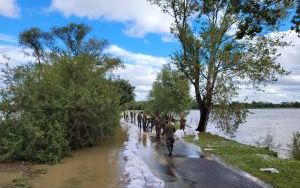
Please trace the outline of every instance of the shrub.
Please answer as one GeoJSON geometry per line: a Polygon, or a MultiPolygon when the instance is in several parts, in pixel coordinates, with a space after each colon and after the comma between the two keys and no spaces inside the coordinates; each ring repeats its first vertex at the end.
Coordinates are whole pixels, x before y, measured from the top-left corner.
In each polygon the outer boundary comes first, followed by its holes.
{"type": "Polygon", "coordinates": [[[57,162],[71,150],[95,144],[113,133],[120,120],[120,112],[119,108],[122,94],[128,94],[124,91],[119,94],[118,85],[106,74],[113,69],[120,66],[121,62],[118,58],[114,58],[102,52],[107,45],[107,41],[94,38],[86,38],[91,28],[83,24],[72,23],[66,26],[53,28],[47,33],[37,28],[33,28],[21,32],[19,37],[20,45],[26,48],[31,48],[36,64],[27,64],[13,68],[7,67],[3,69],[4,87],[0,89],[0,112],[4,118],[0,120],[0,155],[2,160],[16,159],[40,162],[57,162]]]}
{"type": "Polygon", "coordinates": [[[11,106],[6,109],[12,109],[5,116],[4,120],[0,121],[0,155],[2,160],[28,160],[38,162],[49,162],[54,163],[58,161],[70,151],[83,147],[93,145],[102,139],[113,134],[115,128],[118,124],[120,116],[119,103],[120,99],[115,84],[111,81],[105,78],[105,75],[96,71],[97,67],[95,62],[92,58],[88,58],[84,56],[80,56],[72,58],[65,57],[56,59],[50,64],[34,65],[18,67],[9,71],[13,73],[9,80],[10,85],[1,91],[10,92],[10,95],[3,95],[2,101],[11,106]]]}
{"type": "Polygon", "coordinates": [[[298,160],[300,160],[300,132],[297,132],[293,134],[293,136],[291,148],[291,153],[294,158],[298,160]]]}

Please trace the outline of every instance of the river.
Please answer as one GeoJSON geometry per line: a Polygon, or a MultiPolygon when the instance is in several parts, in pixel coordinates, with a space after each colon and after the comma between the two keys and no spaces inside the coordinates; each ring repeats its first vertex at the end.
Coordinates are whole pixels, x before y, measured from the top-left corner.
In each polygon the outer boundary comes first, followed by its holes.
{"type": "MultiPolygon", "coordinates": [[[[279,146],[276,149],[281,157],[285,157],[288,155],[289,145],[292,141],[293,133],[300,130],[300,109],[250,109],[250,113],[247,118],[247,122],[241,124],[236,133],[236,135],[233,139],[239,142],[252,145],[255,145],[257,141],[262,141],[264,137],[268,134],[272,135],[274,139],[274,144],[279,146]]],[[[196,127],[200,117],[198,110],[191,110],[187,117],[187,124],[196,127]]],[[[206,131],[226,137],[223,133],[218,130],[212,123],[209,123],[206,131]]]]}

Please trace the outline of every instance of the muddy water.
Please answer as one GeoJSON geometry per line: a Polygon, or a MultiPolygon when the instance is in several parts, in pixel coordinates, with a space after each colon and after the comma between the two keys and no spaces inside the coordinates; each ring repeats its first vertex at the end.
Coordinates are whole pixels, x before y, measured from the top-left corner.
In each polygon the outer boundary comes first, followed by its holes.
{"type": "Polygon", "coordinates": [[[98,146],[83,149],[75,152],[69,157],[64,158],[61,163],[54,165],[45,165],[37,166],[36,168],[41,168],[46,169],[47,173],[43,175],[37,177],[30,180],[30,184],[31,184],[33,188],[100,188],[98,187],[107,188],[124,187],[124,182],[123,184],[121,180],[122,166],[123,166],[120,154],[123,144],[126,138],[126,132],[121,130],[120,129],[114,137],[109,140],[102,143],[98,146]]]}

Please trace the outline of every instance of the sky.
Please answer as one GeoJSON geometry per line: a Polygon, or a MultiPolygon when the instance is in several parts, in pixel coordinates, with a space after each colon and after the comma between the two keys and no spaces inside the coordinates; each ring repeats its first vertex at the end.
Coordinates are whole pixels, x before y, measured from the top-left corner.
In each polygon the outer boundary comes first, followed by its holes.
{"type": "MultiPolygon", "coordinates": [[[[38,27],[43,30],[47,30],[52,27],[65,25],[71,22],[87,24],[92,27],[91,35],[108,40],[111,43],[105,52],[118,57],[122,59],[126,67],[115,71],[115,74],[128,81],[135,86],[136,100],[145,100],[151,88],[152,84],[160,70],[163,64],[168,63],[169,57],[178,46],[178,42],[169,34],[172,18],[168,15],[163,13],[158,7],[151,5],[145,0],[0,0],[0,63],[5,62],[3,55],[11,58],[10,63],[26,63],[32,59],[23,55],[20,48],[17,43],[18,34],[22,31],[31,27],[38,27]]],[[[241,89],[238,100],[257,101],[265,101],[277,103],[285,101],[300,101],[300,38],[294,33],[288,31],[289,25],[287,24],[281,27],[281,32],[291,33],[284,39],[293,42],[293,46],[280,49],[281,56],[277,60],[282,64],[286,70],[291,71],[289,75],[278,79],[277,83],[264,87],[264,91],[257,92],[250,89],[241,89]]]]}

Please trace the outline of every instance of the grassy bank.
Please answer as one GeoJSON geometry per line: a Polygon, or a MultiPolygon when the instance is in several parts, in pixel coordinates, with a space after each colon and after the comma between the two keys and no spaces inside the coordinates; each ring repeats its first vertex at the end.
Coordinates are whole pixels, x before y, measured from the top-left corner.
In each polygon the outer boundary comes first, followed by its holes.
{"type": "Polygon", "coordinates": [[[201,133],[198,141],[193,141],[193,137],[191,136],[186,137],[186,140],[199,146],[204,150],[206,148],[210,148],[213,150],[203,151],[208,155],[212,155],[220,157],[225,163],[234,167],[242,170],[260,179],[265,182],[270,184],[276,188],[294,188],[299,187],[300,183],[300,162],[292,159],[280,159],[276,157],[276,153],[267,149],[259,148],[254,147],[246,145],[218,136],[207,133],[201,133]],[[274,174],[266,172],[262,172],[258,169],[263,168],[271,168],[271,167],[275,168],[279,170],[279,174],[274,174]]]}

